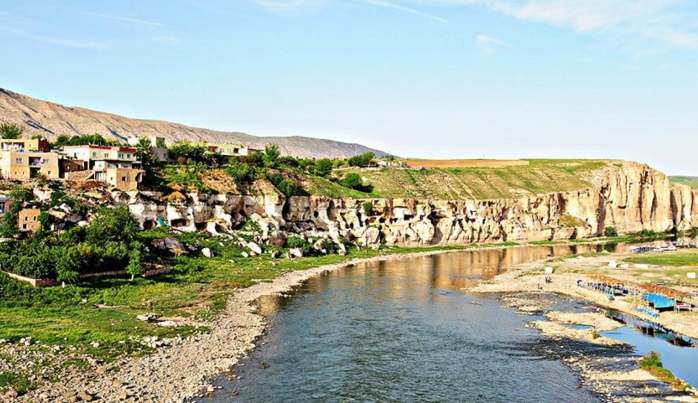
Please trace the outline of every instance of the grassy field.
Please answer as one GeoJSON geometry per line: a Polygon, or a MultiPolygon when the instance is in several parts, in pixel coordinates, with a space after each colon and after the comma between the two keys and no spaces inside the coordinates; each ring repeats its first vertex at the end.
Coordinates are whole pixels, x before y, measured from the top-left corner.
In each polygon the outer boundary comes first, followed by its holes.
{"type": "Polygon", "coordinates": [[[625,262],[666,266],[698,266],[698,250],[694,249],[688,249],[686,250],[680,250],[676,252],[661,252],[642,254],[624,259],[625,262]]]}
{"type": "Polygon", "coordinates": [[[355,172],[361,175],[365,181],[373,186],[372,192],[366,194],[367,197],[398,198],[426,198],[450,200],[469,199],[489,199],[512,198],[558,191],[568,191],[591,187],[590,181],[594,171],[606,166],[608,162],[599,160],[526,160],[527,164],[497,168],[477,167],[463,167],[435,168],[418,170],[408,169],[384,168],[354,169],[340,171],[344,173],[355,172]]]}
{"type": "Polygon", "coordinates": [[[694,189],[698,189],[698,177],[684,176],[669,176],[671,183],[679,184],[683,184],[689,186],[694,189]]]}
{"type": "Polygon", "coordinates": [[[500,168],[514,166],[528,165],[529,161],[520,159],[512,160],[475,159],[459,159],[445,160],[423,159],[402,159],[398,161],[405,163],[408,166],[412,168],[424,167],[425,168],[500,168]]]}

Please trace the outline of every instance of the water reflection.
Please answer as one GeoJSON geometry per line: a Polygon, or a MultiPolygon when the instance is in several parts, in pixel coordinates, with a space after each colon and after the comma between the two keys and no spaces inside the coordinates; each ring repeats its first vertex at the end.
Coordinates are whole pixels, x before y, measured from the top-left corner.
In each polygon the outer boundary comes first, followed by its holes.
{"type": "Polygon", "coordinates": [[[502,309],[497,298],[482,298],[464,293],[460,289],[493,276],[512,265],[551,256],[600,251],[604,247],[592,245],[525,247],[440,254],[403,260],[363,263],[313,279],[298,288],[290,299],[277,296],[261,298],[260,309],[275,324],[260,347],[240,368],[241,382],[220,379],[222,390],[207,402],[229,402],[234,391],[237,402],[304,401],[447,401],[520,402],[561,401],[590,402],[597,400],[585,387],[579,388],[579,379],[543,347],[539,332],[524,327],[530,317],[513,315],[511,309],[502,309]]]}
{"type": "MultiPolygon", "coordinates": [[[[349,275],[358,293],[369,287],[380,287],[384,298],[403,298],[407,295],[418,293],[423,298],[430,297],[433,289],[459,290],[474,286],[480,281],[490,279],[514,265],[552,257],[604,251],[627,251],[628,245],[620,244],[592,245],[588,243],[577,245],[558,245],[491,249],[438,254],[413,258],[409,258],[409,267],[405,268],[405,260],[392,260],[352,264],[340,272],[332,272],[322,277],[341,278],[349,275]]],[[[289,302],[289,298],[277,296],[266,296],[259,299],[260,314],[267,315],[278,313],[289,302]]],[[[302,293],[318,295],[329,292],[336,284],[332,281],[309,281],[302,289],[302,293]]]]}

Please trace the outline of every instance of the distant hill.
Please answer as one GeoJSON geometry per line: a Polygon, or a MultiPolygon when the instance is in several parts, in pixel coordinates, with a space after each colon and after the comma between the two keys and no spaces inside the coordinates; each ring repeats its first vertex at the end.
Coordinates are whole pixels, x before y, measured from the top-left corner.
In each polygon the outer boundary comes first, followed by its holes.
{"type": "Polygon", "coordinates": [[[0,88],[0,122],[10,122],[26,125],[28,135],[40,134],[51,140],[61,134],[69,135],[98,133],[105,137],[125,141],[128,137],[163,136],[169,143],[181,140],[242,143],[251,147],[263,149],[266,143],[277,143],[283,153],[300,157],[337,158],[345,158],[370,151],[379,156],[387,155],[383,151],[372,149],[362,145],[315,138],[297,136],[291,137],[259,137],[237,132],[223,132],[186,126],[181,124],[163,121],[134,119],[107,113],[95,111],[79,107],[68,107],[54,103],[33,98],[0,88]]]}
{"type": "Polygon", "coordinates": [[[692,187],[694,189],[698,189],[698,177],[690,176],[670,176],[669,178],[671,182],[671,183],[682,184],[692,187]]]}

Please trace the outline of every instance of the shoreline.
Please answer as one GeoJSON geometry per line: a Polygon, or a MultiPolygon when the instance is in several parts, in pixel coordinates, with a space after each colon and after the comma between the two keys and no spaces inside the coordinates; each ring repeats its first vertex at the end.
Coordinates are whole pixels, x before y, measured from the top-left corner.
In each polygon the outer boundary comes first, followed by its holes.
{"type": "MultiPolygon", "coordinates": [[[[529,327],[538,329],[544,337],[552,339],[569,339],[585,342],[599,346],[632,346],[602,335],[599,333],[630,325],[617,322],[607,317],[602,309],[612,309],[648,322],[656,323],[673,332],[698,340],[698,327],[695,323],[695,316],[688,317],[672,312],[663,312],[659,318],[652,318],[647,315],[636,311],[631,303],[617,299],[609,301],[603,293],[576,286],[577,279],[590,280],[589,273],[565,273],[569,266],[562,268],[561,273],[547,274],[537,272],[544,266],[550,265],[548,258],[512,266],[510,270],[467,290],[469,292],[489,294],[504,294],[502,299],[505,306],[517,308],[517,313],[524,314],[539,313],[546,319],[529,321],[529,327]],[[601,309],[597,308],[596,312],[578,313],[567,313],[545,307],[530,296],[542,294],[557,294],[576,300],[586,301],[601,309]],[[587,329],[575,329],[573,325],[583,325],[587,329]],[[545,283],[545,277],[550,277],[553,283],[545,283]]],[[[607,373],[594,368],[593,362],[600,362],[603,358],[588,356],[580,358],[573,358],[562,361],[579,373],[583,384],[590,385],[600,394],[612,393],[615,388],[607,384],[608,381],[635,383],[655,381],[665,385],[670,388],[668,384],[636,365],[634,369],[607,373]]],[[[668,396],[673,401],[698,402],[698,384],[684,391],[676,391],[674,395],[668,396]]],[[[590,266],[611,256],[615,258],[622,257],[622,253],[599,257],[588,258],[580,257],[573,260],[582,260],[583,265],[590,266]]]]}
{"type": "MultiPolygon", "coordinates": [[[[268,283],[264,282],[236,290],[228,297],[226,306],[210,324],[210,332],[173,340],[169,348],[160,349],[153,353],[142,357],[124,357],[109,365],[103,365],[90,374],[76,373],[61,383],[47,384],[21,397],[22,401],[43,401],[70,402],[72,396],[84,391],[107,402],[130,401],[161,403],[189,402],[215,390],[211,383],[217,376],[228,371],[255,348],[259,339],[270,326],[261,314],[257,313],[256,300],[263,296],[287,292],[312,278],[357,264],[394,260],[401,260],[448,253],[456,253],[492,249],[532,247],[549,247],[579,245],[571,242],[550,245],[532,245],[528,244],[510,245],[480,245],[476,247],[457,249],[439,249],[415,252],[390,253],[368,258],[351,258],[339,263],[285,273],[268,283]],[[98,379],[91,378],[96,374],[98,379]]],[[[610,243],[601,239],[597,242],[583,243],[587,245],[610,243]]]]}
{"type": "Polygon", "coordinates": [[[494,244],[460,249],[440,249],[407,253],[402,252],[365,258],[351,258],[339,263],[285,273],[268,283],[261,282],[251,286],[235,290],[228,298],[226,306],[210,324],[210,332],[174,340],[168,347],[142,357],[124,357],[111,364],[99,367],[90,374],[74,373],[67,377],[66,382],[45,385],[20,397],[23,402],[46,401],[64,403],[72,402],[73,397],[84,391],[106,402],[168,403],[190,402],[216,390],[211,383],[220,374],[229,372],[231,368],[258,346],[257,342],[269,327],[264,317],[258,313],[255,301],[264,296],[284,293],[312,278],[358,264],[395,260],[401,260],[441,254],[518,247],[537,247],[541,245],[498,245],[494,244]],[[92,379],[95,374],[98,378],[92,379]]]}

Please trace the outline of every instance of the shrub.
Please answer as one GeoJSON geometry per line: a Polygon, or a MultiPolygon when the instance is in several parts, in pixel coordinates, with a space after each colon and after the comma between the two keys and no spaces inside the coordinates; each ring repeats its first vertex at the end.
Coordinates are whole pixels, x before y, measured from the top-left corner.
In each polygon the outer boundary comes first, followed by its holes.
{"type": "Polygon", "coordinates": [[[283,179],[277,186],[277,187],[281,193],[288,197],[302,195],[303,193],[303,189],[292,181],[288,179],[283,179]]]}
{"type": "Polygon", "coordinates": [[[604,236],[609,237],[614,237],[618,236],[618,234],[615,228],[613,227],[605,227],[603,232],[604,236]]]}
{"type": "Polygon", "coordinates": [[[315,171],[315,175],[323,177],[329,176],[333,168],[333,161],[327,158],[324,158],[316,161],[314,169],[315,171]]]}
{"type": "Polygon", "coordinates": [[[369,216],[373,215],[373,204],[370,202],[367,202],[363,203],[363,209],[364,215],[369,216]]]}
{"type": "Polygon", "coordinates": [[[362,180],[360,175],[356,173],[349,173],[341,180],[341,184],[345,187],[352,189],[358,189],[362,188],[363,184],[362,180]]]}

